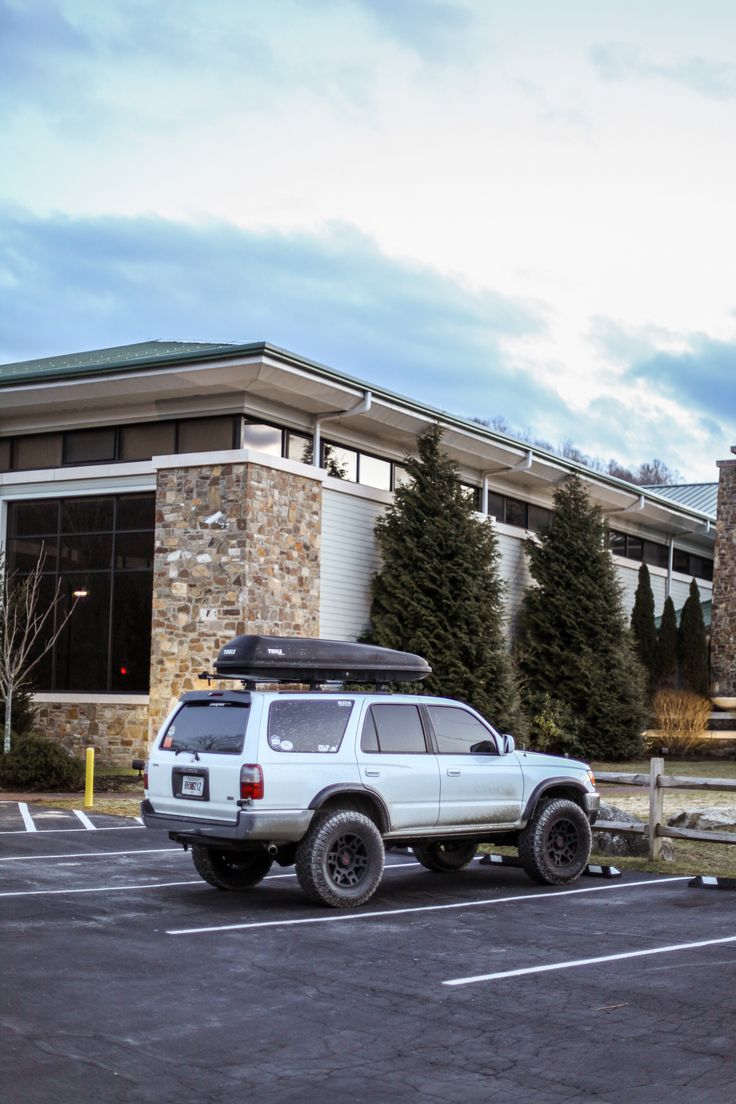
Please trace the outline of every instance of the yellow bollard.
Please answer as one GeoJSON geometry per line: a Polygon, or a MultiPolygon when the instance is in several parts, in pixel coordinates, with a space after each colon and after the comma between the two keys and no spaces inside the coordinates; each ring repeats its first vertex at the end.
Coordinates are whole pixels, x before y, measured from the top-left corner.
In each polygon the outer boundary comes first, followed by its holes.
{"type": "Polygon", "coordinates": [[[94,801],[94,795],[93,791],[94,783],[94,760],[95,752],[93,747],[87,747],[86,752],[85,794],[84,804],[86,809],[93,807],[94,801]]]}

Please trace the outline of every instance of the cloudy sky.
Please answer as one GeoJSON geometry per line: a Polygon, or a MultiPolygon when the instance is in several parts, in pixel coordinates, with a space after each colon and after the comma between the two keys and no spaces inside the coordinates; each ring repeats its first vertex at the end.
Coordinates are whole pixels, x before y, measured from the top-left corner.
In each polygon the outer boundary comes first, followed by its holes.
{"type": "Polygon", "coordinates": [[[187,0],[0,0],[0,241],[0,363],[158,338],[242,342],[264,340],[457,414],[495,419],[557,445],[568,439],[591,456],[637,464],[657,456],[689,482],[717,480],[716,464],[736,442],[736,4],[729,0],[187,0]]]}

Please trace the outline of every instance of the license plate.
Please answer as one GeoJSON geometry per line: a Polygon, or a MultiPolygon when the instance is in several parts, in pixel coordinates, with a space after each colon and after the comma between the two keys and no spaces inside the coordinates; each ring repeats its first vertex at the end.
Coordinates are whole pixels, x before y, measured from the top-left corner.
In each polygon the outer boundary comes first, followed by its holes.
{"type": "Polygon", "coordinates": [[[202,797],[204,792],[204,778],[200,776],[183,776],[181,789],[182,795],[194,797],[202,797]]]}

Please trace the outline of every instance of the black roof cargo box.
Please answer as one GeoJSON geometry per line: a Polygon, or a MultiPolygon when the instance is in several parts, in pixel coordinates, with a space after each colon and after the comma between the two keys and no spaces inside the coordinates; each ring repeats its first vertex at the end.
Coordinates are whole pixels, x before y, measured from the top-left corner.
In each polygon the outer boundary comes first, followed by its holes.
{"type": "Polygon", "coordinates": [[[312,638],[295,638],[254,635],[243,635],[235,638],[220,650],[215,666],[218,676],[260,681],[312,683],[331,681],[367,683],[412,682],[423,679],[431,673],[430,665],[420,656],[377,646],[312,638]]]}

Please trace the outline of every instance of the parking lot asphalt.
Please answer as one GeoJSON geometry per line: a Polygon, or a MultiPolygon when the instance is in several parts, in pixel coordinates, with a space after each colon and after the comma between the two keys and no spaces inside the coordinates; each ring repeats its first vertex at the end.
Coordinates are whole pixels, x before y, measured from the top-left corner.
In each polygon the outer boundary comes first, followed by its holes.
{"type": "Polygon", "coordinates": [[[274,868],[262,884],[244,893],[219,892],[202,882],[183,850],[130,819],[0,802],[0,952],[2,959],[0,1098],[5,1104],[114,1104],[251,1099],[268,1104],[401,1104],[405,1102],[557,1104],[561,1102],[732,1104],[736,1097],[733,1018],[736,1010],[736,893],[689,886],[688,879],[631,874],[612,880],[584,878],[568,888],[537,887],[519,869],[473,864],[467,871],[442,876],[425,871],[408,852],[389,851],[384,879],[374,898],[360,910],[330,910],[307,902],[291,869],[274,868]]]}

